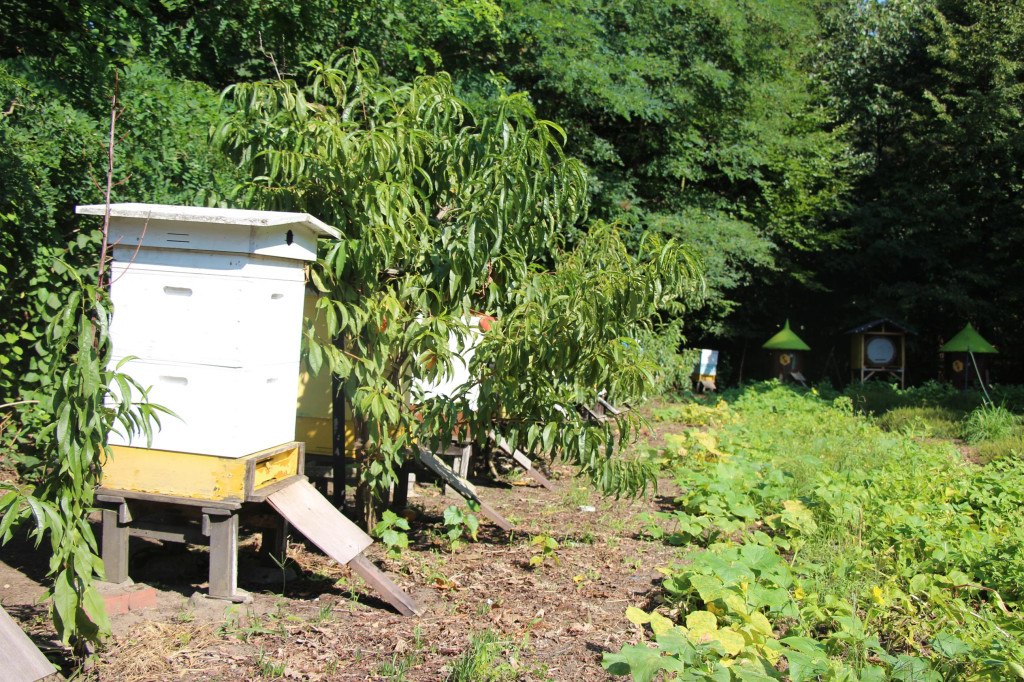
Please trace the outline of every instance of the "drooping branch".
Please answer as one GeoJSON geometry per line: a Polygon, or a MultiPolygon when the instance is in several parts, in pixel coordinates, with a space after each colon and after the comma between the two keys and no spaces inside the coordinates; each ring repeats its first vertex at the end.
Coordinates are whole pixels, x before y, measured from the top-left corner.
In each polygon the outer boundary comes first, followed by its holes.
{"type": "Polygon", "coordinates": [[[107,257],[111,199],[114,185],[113,179],[115,158],[115,141],[116,122],[120,115],[117,108],[118,104],[118,73],[115,69],[114,87],[111,99],[109,134],[107,150],[107,167],[105,197],[105,208],[102,229],[102,239],[97,270],[97,286],[102,289],[107,257]]]}

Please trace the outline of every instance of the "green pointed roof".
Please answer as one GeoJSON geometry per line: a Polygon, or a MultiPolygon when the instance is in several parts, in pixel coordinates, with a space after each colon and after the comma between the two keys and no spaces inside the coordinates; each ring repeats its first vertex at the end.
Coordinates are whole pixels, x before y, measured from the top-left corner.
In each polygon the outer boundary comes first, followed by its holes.
{"type": "Polygon", "coordinates": [[[965,328],[958,333],[948,342],[940,348],[940,352],[965,352],[970,351],[974,353],[986,353],[995,354],[999,352],[977,332],[969,322],[965,328]]]}
{"type": "Polygon", "coordinates": [[[762,347],[766,349],[789,350],[810,350],[810,347],[793,332],[790,328],[789,320],[786,319],[783,329],[768,340],[762,347]]]}

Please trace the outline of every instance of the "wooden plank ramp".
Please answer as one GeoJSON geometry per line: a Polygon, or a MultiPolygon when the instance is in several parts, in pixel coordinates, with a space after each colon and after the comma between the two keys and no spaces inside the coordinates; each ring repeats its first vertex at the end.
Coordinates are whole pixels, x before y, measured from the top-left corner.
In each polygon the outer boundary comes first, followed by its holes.
{"type": "Polygon", "coordinates": [[[420,461],[429,469],[440,478],[453,490],[465,499],[470,500],[479,505],[481,513],[503,530],[509,532],[514,530],[512,524],[499,513],[480,498],[472,484],[460,477],[445,463],[427,449],[420,447],[419,452],[420,461]]]}
{"type": "Polygon", "coordinates": [[[2,679],[8,682],[33,682],[56,673],[56,669],[45,657],[8,614],[0,607],[0,648],[3,670],[2,679]]]}
{"type": "Polygon", "coordinates": [[[375,565],[360,553],[373,543],[373,539],[341,513],[305,479],[299,479],[267,496],[266,501],[309,540],[340,564],[346,564],[359,575],[383,598],[404,616],[419,616],[423,609],[375,565]]]}
{"type": "Polygon", "coordinates": [[[537,483],[551,491],[557,491],[558,487],[534,467],[530,459],[518,449],[512,450],[505,438],[498,436],[495,432],[491,431],[488,435],[497,445],[499,449],[506,454],[512,457],[514,462],[519,466],[523,468],[526,474],[537,483]]]}

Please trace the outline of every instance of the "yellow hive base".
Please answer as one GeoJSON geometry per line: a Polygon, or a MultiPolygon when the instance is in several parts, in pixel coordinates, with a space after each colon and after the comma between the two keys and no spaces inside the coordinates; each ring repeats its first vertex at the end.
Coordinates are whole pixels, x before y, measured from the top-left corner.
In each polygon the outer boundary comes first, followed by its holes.
{"type": "Polygon", "coordinates": [[[230,458],[179,452],[119,446],[112,446],[113,454],[103,462],[103,488],[200,500],[243,502],[261,489],[288,478],[303,473],[304,443],[292,442],[238,458],[230,458]]]}

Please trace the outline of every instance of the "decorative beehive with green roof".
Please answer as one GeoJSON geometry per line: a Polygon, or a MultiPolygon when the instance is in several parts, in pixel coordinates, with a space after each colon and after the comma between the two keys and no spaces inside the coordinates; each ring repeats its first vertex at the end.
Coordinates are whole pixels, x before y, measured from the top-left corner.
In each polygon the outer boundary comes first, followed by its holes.
{"type": "Polygon", "coordinates": [[[806,380],[802,373],[804,352],[811,349],[790,327],[789,319],[785,319],[784,327],[761,346],[766,349],[771,351],[771,358],[772,376],[784,383],[794,380],[802,384],[806,384],[806,380]]]}
{"type": "Polygon", "coordinates": [[[945,356],[945,367],[954,384],[965,389],[972,385],[989,384],[989,358],[999,352],[975,330],[972,324],[968,323],[963,329],[939,349],[945,356]]]}

